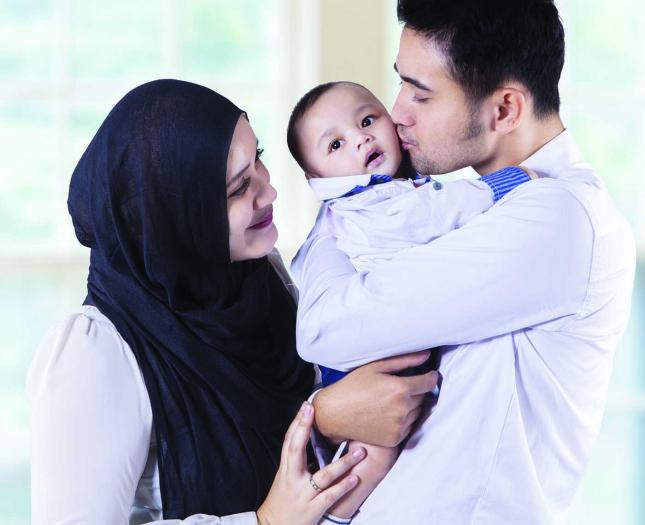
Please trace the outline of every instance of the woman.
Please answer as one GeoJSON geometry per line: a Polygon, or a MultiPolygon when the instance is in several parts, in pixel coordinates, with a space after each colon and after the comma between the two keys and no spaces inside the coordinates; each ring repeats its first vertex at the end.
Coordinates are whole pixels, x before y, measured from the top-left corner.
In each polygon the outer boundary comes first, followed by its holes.
{"type": "Polygon", "coordinates": [[[278,236],[270,212],[275,195],[246,115],[225,98],[202,86],[166,79],[145,84],[127,94],[110,113],[82,157],[72,176],[68,205],[79,241],[92,249],[85,306],[45,338],[32,365],[27,387],[33,402],[32,523],[144,523],[165,518],[182,518],[185,525],[225,523],[249,524],[257,521],[275,524],[315,524],[325,510],[358,482],[354,475],[333,484],[364,456],[347,457],[310,477],[306,469],[305,447],[312,419],[312,406],[306,403],[284,437],[290,421],[313,388],[314,368],[300,360],[295,350],[295,302],[286,286],[288,277],[278,258],[270,253],[278,236]]]}
{"type": "MultiPolygon", "coordinates": [[[[69,317],[43,340],[30,369],[28,389],[32,402],[32,524],[142,524],[170,518],[164,525],[251,525],[309,525],[360,481],[347,472],[366,455],[362,449],[310,476],[306,468],[305,447],[314,416],[312,405],[302,403],[313,388],[314,370],[298,358],[295,349],[295,303],[289,278],[273,247],[277,237],[270,206],[276,196],[246,115],[229,101],[205,87],[164,79],[131,90],[112,110],[83,155],[72,177],[68,205],[79,241],[91,249],[87,299],[81,311],[69,317]]],[[[424,397],[436,384],[428,377],[400,378],[390,374],[419,364],[428,356],[421,353],[368,364],[317,395],[316,423],[328,437],[393,446],[408,434],[424,397]]]]}

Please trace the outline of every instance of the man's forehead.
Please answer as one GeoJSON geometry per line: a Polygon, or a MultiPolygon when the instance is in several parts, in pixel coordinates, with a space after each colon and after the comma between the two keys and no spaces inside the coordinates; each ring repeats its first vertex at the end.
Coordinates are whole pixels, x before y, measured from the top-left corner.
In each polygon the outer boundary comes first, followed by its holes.
{"type": "Polygon", "coordinates": [[[436,42],[436,40],[416,31],[406,27],[403,31],[401,36],[399,49],[395,65],[395,68],[399,74],[431,75],[448,74],[447,59],[445,47],[436,42]]]}

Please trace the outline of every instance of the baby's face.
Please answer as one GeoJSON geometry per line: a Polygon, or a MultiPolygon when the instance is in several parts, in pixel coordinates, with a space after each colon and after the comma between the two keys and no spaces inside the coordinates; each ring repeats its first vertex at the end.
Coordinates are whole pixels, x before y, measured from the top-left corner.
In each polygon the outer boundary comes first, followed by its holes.
{"type": "Polygon", "coordinates": [[[363,174],[378,174],[395,175],[401,162],[401,151],[395,127],[388,113],[379,100],[366,89],[353,84],[344,83],[333,87],[319,98],[316,102],[304,115],[296,127],[306,168],[305,172],[308,178],[317,177],[322,178],[347,176],[363,174]]]}

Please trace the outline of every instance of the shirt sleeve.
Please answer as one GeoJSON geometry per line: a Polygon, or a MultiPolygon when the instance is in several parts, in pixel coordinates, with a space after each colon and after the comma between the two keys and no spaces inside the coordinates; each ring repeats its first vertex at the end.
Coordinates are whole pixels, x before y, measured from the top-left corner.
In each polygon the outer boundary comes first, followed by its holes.
{"type": "Polygon", "coordinates": [[[371,272],[357,273],[345,255],[338,250],[334,239],[326,228],[314,229],[300,252],[300,300],[297,325],[298,350],[304,359],[342,370],[348,370],[377,359],[438,346],[473,342],[576,314],[585,299],[590,270],[594,230],[584,207],[562,181],[541,178],[519,188],[485,213],[474,218],[460,229],[452,231],[428,244],[403,250],[391,260],[380,264],[371,272]]]}
{"type": "MultiPolygon", "coordinates": [[[[33,525],[78,524],[127,525],[137,487],[149,453],[152,415],[146,388],[134,355],[110,323],[101,321],[82,314],[76,314],[46,336],[37,351],[27,378],[27,391],[31,404],[31,454],[32,520],[33,525]]],[[[195,515],[183,520],[163,520],[150,523],[157,525],[257,525],[256,514],[252,512],[223,517],[195,515]]]]}

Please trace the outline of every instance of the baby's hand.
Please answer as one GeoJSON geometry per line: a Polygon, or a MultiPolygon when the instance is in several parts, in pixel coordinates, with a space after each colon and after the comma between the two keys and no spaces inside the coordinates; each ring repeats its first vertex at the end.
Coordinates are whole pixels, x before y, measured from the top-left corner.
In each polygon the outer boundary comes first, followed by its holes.
{"type": "Polygon", "coordinates": [[[356,441],[350,441],[348,448],[348,454],[361,447],[365,449],[367,453],[365,459],[360,463],[354,466],[347,475],[356,474],[359,478],[359,485],[351,492],[346,495],[327,511],[328,513],[341,518],[351,518],[356,512],[364,501],[386,475],[397,460],[400,451],[398,447],[385,447],[370,445],[356,441]]]}

